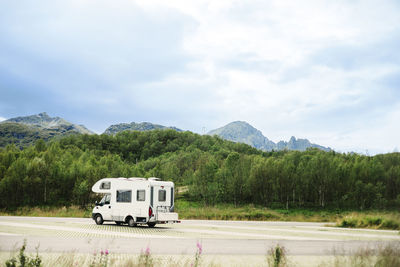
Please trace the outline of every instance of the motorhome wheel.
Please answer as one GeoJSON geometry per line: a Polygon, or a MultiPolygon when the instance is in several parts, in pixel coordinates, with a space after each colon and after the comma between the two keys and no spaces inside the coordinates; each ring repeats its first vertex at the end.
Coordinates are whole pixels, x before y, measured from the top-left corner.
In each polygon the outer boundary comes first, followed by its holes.
{"type": "Polygon", "coordinates": [[[97,225],[102,225],[103,223],[103,219],[101,215],[99,214],[97,214],[95,218],[95,221],[97,225]]]}
{"type": "Polygon", "coordinates": [[[131,227],[135,227],[137,225],[134,220],[135,219],[131,218],[128,220],[128,225],[131,227]]]}

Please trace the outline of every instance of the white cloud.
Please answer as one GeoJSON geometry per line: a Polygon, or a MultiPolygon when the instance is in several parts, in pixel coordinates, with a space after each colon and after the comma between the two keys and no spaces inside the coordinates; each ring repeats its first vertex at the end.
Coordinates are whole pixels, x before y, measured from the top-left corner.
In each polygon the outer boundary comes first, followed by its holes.
{"type": "MultiPolygon", "coordinates": [[[[288,138],[292,135],[346,151],[358,148],[380,148],[400,147],[399,140],[385,130],[395,132],[396,109],[400,102],[400,95],[385,97],[387,93],[397,89],[399,85],[382,85],[381,80],[390,75],[396,77],[400,70],[397,44],[400,39],[400,9],[396,1],[329,1],[311,0],[306,3],[286,0],[258,1],[213,1],[209,0],[193,1],[178,0],[104,1],[96,2],[76,0],[67,4],[46,3],[43,7],[37,4],[2,17],[4,27],[0,27],[7,39],[9,54],[0,53],[5,69],[15,72],[37,88],[45,88],[66,102],[66,106],[81,109],[98,109],[93,116],[117,116],[112,122],[147,120],[201,132],[203,126],[212,129],[234,120],[245,120],[261,130],[269,138],[275,141],[288,138]],[[371,121],[375,122],[380,130],[370,131],[371,121]]],[[[97,118],[97,129],[106,128],[109,121],[97,118]]]]}
{"type": "Polygon", "coordinates": [[[6,118],[0,116],[0,122],[6,120],[6,118]]]}

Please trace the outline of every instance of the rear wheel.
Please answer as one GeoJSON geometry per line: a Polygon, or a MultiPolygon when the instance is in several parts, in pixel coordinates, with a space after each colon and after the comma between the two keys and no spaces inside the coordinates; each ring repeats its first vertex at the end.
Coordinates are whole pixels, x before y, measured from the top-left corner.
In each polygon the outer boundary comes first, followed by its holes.
{"type": "Polygon", "coordinates": [[[137,225],[132,217],[131,216],[128,220],[128,225],[131,227],[135,227],[137,225]]]}
{"type": "Polygon", "coordinates": [[[148,222],[147,225],[148,223],[148,227],[153,228],[155,227],[156,223],[154,222],[148,222]]]}
{"type": "Polygon", "coordinates": [[[104,221],[103,220],[102,216],[99,214],[97,214],[95,218],[95,221],[97,225],[102,225],[104,221]]]}

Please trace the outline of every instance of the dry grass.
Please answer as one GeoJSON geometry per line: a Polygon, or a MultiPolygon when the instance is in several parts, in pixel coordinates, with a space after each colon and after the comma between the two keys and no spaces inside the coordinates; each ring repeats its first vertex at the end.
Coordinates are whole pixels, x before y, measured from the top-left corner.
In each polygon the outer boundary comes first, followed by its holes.
{"type": "Polygon", "coordinates": [[[386,245],[374,248],[364,248],[360,249],[351,255],[343,256],[344,255],[349,254],[344,251],[334,251],[335,256],[332,261],[324,262],[319,265],[321,267],[325,266],[330,267],[330,266],[335,267],[396,267],[400,266],[400,245],[397,241],[386,245]]]}
{"type": "Polygon", "coordinates": [[[56,207],[45,206],[41,207],[21,207],[13,211],[1,210],[0,213],[1,216],[22,216],[43,217],[72,217],[89,218],[91,215],[91,209],[83,209],[77,206],[64,207],[56,207]]]}

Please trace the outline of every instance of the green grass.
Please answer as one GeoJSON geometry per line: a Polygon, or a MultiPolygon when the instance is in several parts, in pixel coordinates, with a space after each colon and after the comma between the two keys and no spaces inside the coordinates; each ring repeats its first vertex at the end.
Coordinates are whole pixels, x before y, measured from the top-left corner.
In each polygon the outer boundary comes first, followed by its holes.
{"type": "MultiPolygon", "coordinates": [[[[397,211],[350,211],[310,209],[273,209],[249,204],[245,205],[235,206],[231,204],[219,204],[211,206],[206,206],[197,202],[193,202],[182,199],[177,199],[175,205],[180,219],[230,220],[274,221],[324,222],[334,222],[338,227],[359,228],[384,229],[400,230],[400,213],[397,211]]],[[[78,217],[91,218],[92,208],[82,209],[77,206],[63,207],[53,207],[45,206],[43,207],[22,207],[12,211],[0,210],[0,215],[5,216],[9,215],[20,216],[51,217],[78,217]]]]}
{"type": "Polygon", "coordinates": [[[74,217],[87,218],[91,217],[92,209],[83,209],[77,206],[64,207],[41,206],[43,207],[21,207],[11,211],[7,210],[0,210],[0,216],[22,216],[43,217],[74,217]]]}
{"type": "Polygon", "coordinates": [[[236,206],[229,204],[220,204],[212,206],[205,206],[195,202],[191,202],[181,199],[176,202],[176,209],[181,219],[235,220],[277,221],[321,222],[333,222],[340,227],[352,227],[363,228],[400,230],[400,213],[397,211],[351,211],[311,209],[272,209],[251,205],[236,206]]]}
{"type": "Polygon", "coordinates": [[[247,220],[270,221],[291,221],[314,222],[335,222],[342,213],[335,210],[330,211],[326,210],[298,209],[273,209],[257,206],[251,204],[236,206],[229,204],[219,204],[211,206],[205,206],[196,202],[191,202],[180,199],[176,203],[176,210],[179,214],[180,218],[185,219],[204,219],[227,220],[247,220]]]}
{"type": "Polygon", "coordinates": [[[354,228],[364,228],[381,229],[385,229],[400,230],[400,212],[374,211],[368,211],[361,213],[353,212],[348,214],[339,220],[337,222],[337,226],[341,227],[354,228]]]}

